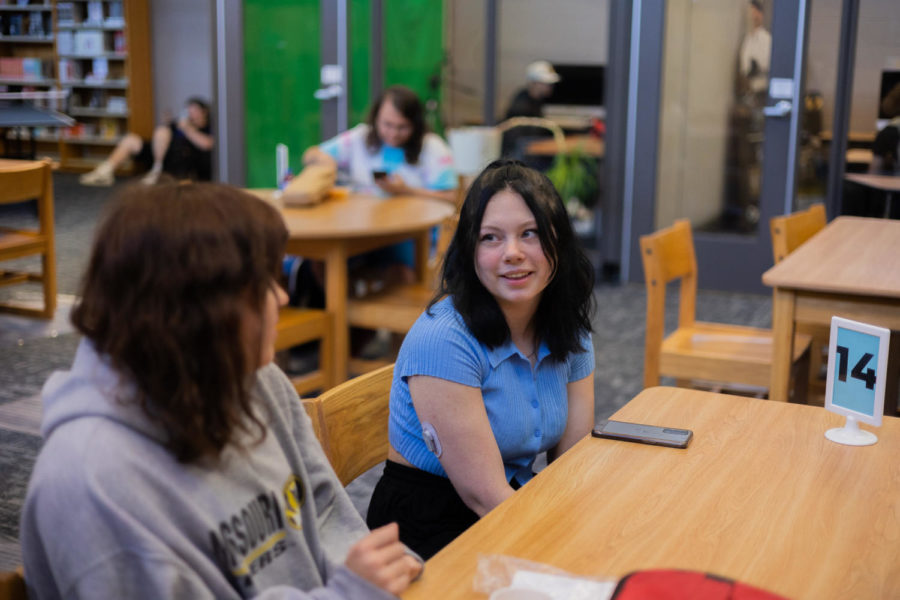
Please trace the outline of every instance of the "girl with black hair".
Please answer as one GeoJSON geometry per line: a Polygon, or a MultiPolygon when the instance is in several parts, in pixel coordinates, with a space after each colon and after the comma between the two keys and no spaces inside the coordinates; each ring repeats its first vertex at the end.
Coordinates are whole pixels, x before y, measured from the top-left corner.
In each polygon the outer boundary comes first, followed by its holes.
{"type": "Polygon", "coordinates": [[[473,183],[462,206],[458,228],[447,251],[438,294],[407,335],[395,365],[389,425],[391,447],[385,471],[374,492],[367,519],[369,526],[398,521],[401,541],[428,558],[531,479],[536,454],[546,451],[551,462],[589,432],[594,418],[593,385],[594,357],[590,335],[593,304],[593,269],[579,247],[560,197],[547,177],[517,161],[500,161],[490,164],[473,183]]]}

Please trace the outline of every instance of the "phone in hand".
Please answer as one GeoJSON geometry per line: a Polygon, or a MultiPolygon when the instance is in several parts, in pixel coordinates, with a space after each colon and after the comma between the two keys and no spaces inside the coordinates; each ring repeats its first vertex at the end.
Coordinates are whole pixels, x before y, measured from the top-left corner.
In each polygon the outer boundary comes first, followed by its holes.
{"type": "Polygon", "coordinates": [[[592,429],[592,437],[603,438],[677,448],[686,448],[692,438],[693,434],[691,430],[663,427],[618,421],[610,420],[592,429]]]}
{"type": "Polygon", "coordinates": [[[372,173],[373,179],[378,180],[383,179],[387,177],[387,172],[383,170],[373,170],[372,173]]]}

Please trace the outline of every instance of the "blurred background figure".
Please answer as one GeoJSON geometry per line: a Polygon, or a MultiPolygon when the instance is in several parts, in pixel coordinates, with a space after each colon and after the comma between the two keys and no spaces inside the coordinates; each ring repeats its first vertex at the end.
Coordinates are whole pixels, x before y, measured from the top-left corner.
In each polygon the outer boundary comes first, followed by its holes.
{"type": "Polygon", "coordinates": [[[764,20],[763,6],[761,0],[750,0],[749,5],[749,31],[744,38],[741,45],[739,57],[740,73],[745,82],[745,89],[753,94],[763,93],[767,90],[772,40],[771,35],[763,26],[764,20]]]}
{"type": "Polygon", "coordinates": [[[115,170],[130,158],[141,168],[148,171],[141,181],[146,184],[155,184],[163,171],[178,179],[191,179],[201,181],[211,181],[211,153],[214,143],[211,128],[209,104],[203,99],[193,97],[188,100],[184,110],[178,119],[156,128],[150,141],[145,140],[135,133],[129,133],[121,139],[109,157],[94,169],[78,178],[81,185],[98,186],[112,186],[115,170]]]}

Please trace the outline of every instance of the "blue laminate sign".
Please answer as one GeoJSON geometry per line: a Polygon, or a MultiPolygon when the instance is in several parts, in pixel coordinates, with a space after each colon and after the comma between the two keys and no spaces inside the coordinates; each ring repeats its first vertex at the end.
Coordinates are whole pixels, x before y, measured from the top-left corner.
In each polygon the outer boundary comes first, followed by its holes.
{"type": "Polygon", "coordinates": [[[834,367],[836,371],[833,381],[832,398],[833,405],[842,407],[864,415],[874,416],[876,384],[882,373],[878,373],[880,337],[838,326],[834,367]]]}
{"type": "Polygon", "coordinates": [[[880,426],[883,412],[888,349],[890,331],[884,328],[839,317],[832,317],[829,345],[828,371],[826,389],[826,409],[871,425],[880,426]]]}

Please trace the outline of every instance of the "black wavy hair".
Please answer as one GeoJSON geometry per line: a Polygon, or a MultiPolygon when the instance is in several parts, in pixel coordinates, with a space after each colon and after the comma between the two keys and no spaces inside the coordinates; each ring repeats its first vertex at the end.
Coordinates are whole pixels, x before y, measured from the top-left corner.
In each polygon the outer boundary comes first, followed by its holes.
{"type": "Polygon", "coordinates": [[[496,161],[487,166],[471,185],[461,208],[458,227],[446,253],[441,273],[440,289],[429,304],[429,309],[445,295],[451,295],[455,306],[473,335],[481,342],[491,348],[504,344],[510,337],[509,328],[497,301],[478,279],[475,268],[475,254],[480,235],[480,227],[487,204],[499,191],[508,190],[520,195],[534,216],[542,249],[552,268],[551,279],[542,293],[533,323],[537,341],[547,343],[552,359],[562,362],[568,354],[582,351],[581,336],[592,331],[591,320],[595,302],[593,294],[594,274],[593,267],[577,241],[564,205],[556,189],[546,176],[518,161],[505,159],[496,161]]]}

